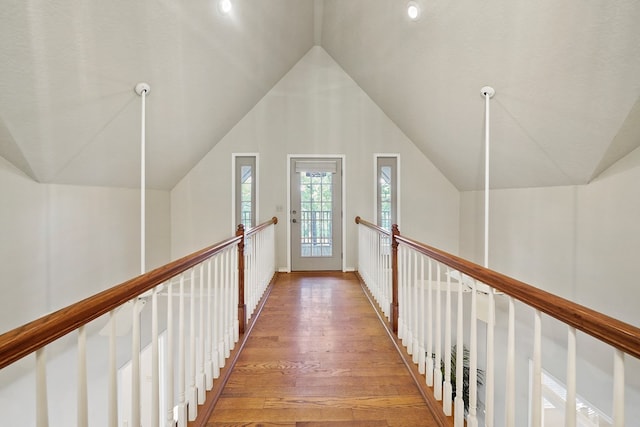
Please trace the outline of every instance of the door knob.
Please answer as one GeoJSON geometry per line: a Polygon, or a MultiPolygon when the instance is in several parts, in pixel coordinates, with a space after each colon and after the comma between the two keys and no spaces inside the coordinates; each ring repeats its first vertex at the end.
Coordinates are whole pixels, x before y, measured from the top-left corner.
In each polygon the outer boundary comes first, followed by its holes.
{"type": "Polygon", "coordinates": [[[292,219],[292,223],[297,223],[297,221],[294,217],[294,219],[292,219]]]}

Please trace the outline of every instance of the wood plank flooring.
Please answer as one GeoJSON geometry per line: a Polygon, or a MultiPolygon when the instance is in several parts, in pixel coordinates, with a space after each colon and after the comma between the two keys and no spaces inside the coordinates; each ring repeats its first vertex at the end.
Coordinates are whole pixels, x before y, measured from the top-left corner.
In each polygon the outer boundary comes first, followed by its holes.
{"type": "Polygon", "coordinates": [[[206,426],[311,426],[436,426],[419,391],[363,292],[354,273],[292,273],[279,276],[213,412],[206,426]]]}

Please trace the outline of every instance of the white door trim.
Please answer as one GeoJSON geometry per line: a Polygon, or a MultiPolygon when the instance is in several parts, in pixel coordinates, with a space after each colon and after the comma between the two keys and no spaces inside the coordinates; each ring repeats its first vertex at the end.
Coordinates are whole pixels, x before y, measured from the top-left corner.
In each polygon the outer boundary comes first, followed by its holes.
{"type": "Polygon", "coordinates": [[[342,227],[342,271],[346,272],[346,255],[347,251],[346,228],[346,169],[346,156],[343,154],[287,154],[286,163],[287,178],[286,182],[287,206],[286,214],[287,226],[287,267],[286,272],[291,273],[291,182],[291,159],[300,157],[303,158],[318,158],[341,159],[342,165],[342,213],[341,217],[342,227]]]}

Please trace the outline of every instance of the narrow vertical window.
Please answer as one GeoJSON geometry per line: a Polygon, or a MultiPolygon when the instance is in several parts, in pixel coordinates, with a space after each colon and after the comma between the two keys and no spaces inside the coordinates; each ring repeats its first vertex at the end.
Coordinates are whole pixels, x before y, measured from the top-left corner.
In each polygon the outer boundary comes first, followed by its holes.
{"type": "Polygon", "coordinates": [[[256,222],[256,156],[235,156],[235,224],[242,224],[246,229],[255,226],[256,222]]]}
{"type": "Polygon", "coordinates": [[[377,224],[384,229],[391,230],[391,225],[398,222],[397,208],[398,200],[397,156],[376,156],[376,167],[377,173],[376,188],[377,224]]]}

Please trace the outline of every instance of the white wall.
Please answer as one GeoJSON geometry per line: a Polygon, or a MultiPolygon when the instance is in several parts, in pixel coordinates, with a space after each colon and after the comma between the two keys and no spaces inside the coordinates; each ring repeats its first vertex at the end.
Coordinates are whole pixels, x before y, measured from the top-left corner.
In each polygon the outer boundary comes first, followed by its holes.
{"type": "MultiPolygon", "coordinates": [[[[640,265],[637,260],[640,248],[640,148],[613,165],[589,185],[563,187],[492,190],[490,194],[490,239],[489,264],[491,268],[634,325],[640,326],[640,313],[638,309],[640,265]]],[[[606,412],[610,413],[612,353],[610,349],[582,335],[579,340],[579,377],[578,393],[606,412]]],[[[481,263],[483,255],[483,192],[462,192],[461,197],[460,236],[460,251],[462,256],[481,263]]],[[[543,327],[544,337],[543,347],[545,368],[564,382],[566,353],[564,349],[566,338],[565,328],[548,319],[543,327]]],[[[638,399],[640,386],[640,363],[635,359],[627,358],[627,419],[635,419],[639,408],[632,403],[638,399]]],[[[523,310],[519,316],[518,332],[518,366],[524,370],[531,350],[531,313],[523,310]]],[[[521,380],[519,393],[521,408],[526,408],[526,381],[521,380]]],[[[505,335],[500,329],[498,336],[505,335]]]]}
{"type": "Polygon", "coordinates": [[[0,291],[3,295],[0,299],[0,333],[18,326],[43,314],[48,310],[48,276],[47,213],[45,209],[46,187],[34,182],[0,156],[0,159],[0,248],[0,291]]]}
{"type": "MultiPolygon", "coordinates": [[[[139,190],[130,189],[41,184],[34,182],[0,156],[0,278],[0,333],[4,332],[138,275],[140,271],[139,222],[139,190]]],[[[71,334],[47,349],[52,363],[49,370],[49,399],[53,425],[68,425],[76,412],[68,408],[75,408],[75,334],[71,334]]],[[[7,425],[30,425],[33,412],[33,360],[32,356],[0,371],[0,410],[7,425]]],[[[147,191],[147,268],[151,269],[170,261],[170,214],[169,191],[147,191]]],[[[89,337],[90,367],[92,398],[106,402],[106,391],[104,338],[93,335],[89,337]],[[94,366],[100,360],[103,366],[94,366]]],[[[104,319],[97,319],[88,330],[95,331],[105,323],[104,319]]],[[[98,405],[93,410],[100,415],[104,405],[98,405]]],[[[129,346],[125,340],[121,348],[121,353],[129,346]]],[[[106,419],[103,413],[98,419],[106,419]]]]}
{"type": "Polygon", "coordinates": [[[286,246],[286,182],[287,154],[345,154],[346,204],[344,211],[347,227],[346,268],[357,267],[355,216],[372,220],[374,209],[373,182],[374,178],[373,153],[400,153],[402,185],[401,228],[414,237],[453,252],[458,250],[458,217],[459,193],[434,166],[333,60],[322,48],[315,46],[290,71],[184,178],[171,192],[172,219],[172,257],[180,256],[227,237],[231,234],[231,153],[259,153],[259,223],[276,215],[281,222],[277,225],[277,266],[287,267],[286,246]]]}
{"type": "MultiPolygon", "coordinates": [[[[640,312],[636,305],[640,292],[636,285],[640,276],[640,265],[637,261],[640,246],[640,148],[613,165],[591,184],[580,186],[495,190],[490,192],[490,240],[489,261],[490,267],[541,288],[560,295],[635,325],[640,325],[640,312]]],[[[462,192],[461,197],[460,234],[460,254],[477,262],[482,261],[483,215],[483,192],[462,192]]]]}
{"type": "MultiPolygon", "coordinates": [[[[0,275],[3,279],[0,288],[3,296],[0,300],[0,331],[5,331],[112,286],[139,274],[139,229],[139,190],[130,189],[41,184],[34,182],[0,157],[0,192],[2,199],[0,210],[0,275]]],[[[169,261],[169,192],[151,190],[148,194],[147,268],[158,266],[169,261]]]]}

